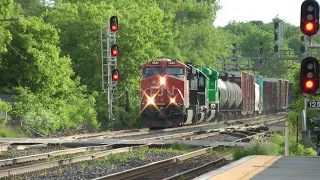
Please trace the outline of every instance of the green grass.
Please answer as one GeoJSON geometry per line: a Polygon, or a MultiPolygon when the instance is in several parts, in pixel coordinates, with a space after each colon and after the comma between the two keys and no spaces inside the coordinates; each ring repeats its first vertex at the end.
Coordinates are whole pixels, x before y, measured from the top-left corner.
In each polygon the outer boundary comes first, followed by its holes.
{"type": "Polygon", "coordinates": [[[26,137],[31,136],[29,135],[20,128],[13,128],[7,127],[3,124],[0,124],[0,137],[15,138],[19,138],[26,137]]]}

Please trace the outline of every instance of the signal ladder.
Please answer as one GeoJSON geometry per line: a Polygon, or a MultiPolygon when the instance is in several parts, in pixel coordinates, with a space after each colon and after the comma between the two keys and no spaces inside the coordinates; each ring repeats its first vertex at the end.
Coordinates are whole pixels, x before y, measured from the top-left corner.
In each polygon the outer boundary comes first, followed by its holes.
{"type": "Polygon", "coordinates": [[[118,106],[118,100],[117,96],[118,92],[117,87],[117,83],[116,81],[112,81],[112,71],[113,69],[117,69],[117,57],[112,57],[111,54],[111,48],[112,44],[116,44],[116,31],[111,31],[110,29],[110,25],[108,22],[105,26],[101,25],[101,50],[102,72],[102,90],[104,91],[108,91],[108,104],[109,120],[110,124],[108,125],[112,126],[112,122],[116,119],[116,110],[114,110],[114,106],[118,106]]]}

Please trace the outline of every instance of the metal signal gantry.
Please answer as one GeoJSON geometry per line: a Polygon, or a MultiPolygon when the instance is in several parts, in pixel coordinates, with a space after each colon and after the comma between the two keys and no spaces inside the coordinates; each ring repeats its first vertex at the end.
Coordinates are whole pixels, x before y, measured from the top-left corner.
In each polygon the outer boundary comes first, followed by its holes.
{"type": "Polygon", "coordinates": [[[106,24],[106,26],[101,25],[101,48],[102,70],[102,91],[108,91],[108,103],[109,121],[111,122],[116,119],[116,114],[114,110],[114,105],[118,107],[117,88],[117,83],[120,78],[120,73],[117,68],[117,57],[119,53],[119,48],[116,41],[116,33],[118,29],[118,20],[117,16],[112,16],[109,23],[106,24]]]}

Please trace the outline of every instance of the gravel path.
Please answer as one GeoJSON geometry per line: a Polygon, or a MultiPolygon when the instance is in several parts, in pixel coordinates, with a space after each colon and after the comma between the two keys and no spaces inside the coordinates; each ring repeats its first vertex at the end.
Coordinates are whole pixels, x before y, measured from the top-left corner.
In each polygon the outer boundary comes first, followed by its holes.
{"type": "Polygon", "coordinates": [[[172,167],[165,168],[151,174],[146,175],[146,176],[134,179],[135,180],[158,180],[170,177],[179,173],[195,168],[213,161],[219,159],[217,158],[221,158],[214,154],[207,154],[205,155],[201,155],[201,156],[190,159],[180,162],[172,167]]]}
{"type": "Polygon", "coordinates": [[[47,147],[34,147],[23,150],[12,150],[0,152],[0,159],[16,158],[17,157],[25,156],[37,154],[46,153],[59,150],[63,150],[67,148],[66,147],[60,146],[51,146],[47,147]]]}
{"type": "Polygon", "coordinates": [[[66,179],[70,180],[87,179],[91,179],[102,176],[115,173],[133,168],[157,161],[166,159],[183,154],[182,152],[169,150],[161,150],[143,149],[130,152],[124,153],[113,154],[101,159],[96,160],[92,161],[88,161],[83,163],[77,163],[67,166],[63,166],[49,170],[45,170],[38,173],[28,174],[23,175],[22,179],[29,180],[36,180],[40,179],[53,180],[61,180],[66,179]]]}

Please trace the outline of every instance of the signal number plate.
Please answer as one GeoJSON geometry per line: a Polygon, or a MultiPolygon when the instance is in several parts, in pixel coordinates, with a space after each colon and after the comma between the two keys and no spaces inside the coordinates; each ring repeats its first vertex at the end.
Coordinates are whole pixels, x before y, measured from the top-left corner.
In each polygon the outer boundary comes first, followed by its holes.
{"type": "Polygon", "coordinates": [[[310,108],[320,108],[320,102],[311,101],[307,103],[307,107],[310,108]]]}

